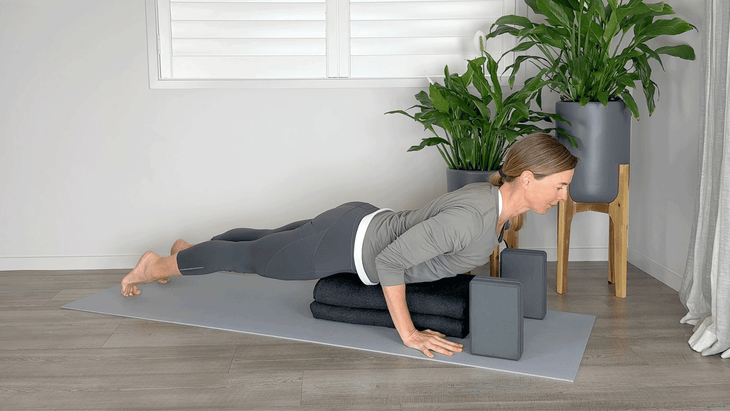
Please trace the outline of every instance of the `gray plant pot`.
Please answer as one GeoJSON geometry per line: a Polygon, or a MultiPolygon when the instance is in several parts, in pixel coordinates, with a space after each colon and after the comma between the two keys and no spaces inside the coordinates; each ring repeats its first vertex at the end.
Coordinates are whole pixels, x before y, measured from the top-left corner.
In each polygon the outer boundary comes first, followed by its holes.
{"type": "Polygon", "coordinates": [[[461,170],[447,169],[446,175],[447,179],[447,191],[450,192],[457,190],[468,184],[479,182],[488,182],[491,176],[496,170],[488,171],[479,171],[461,170]]]}
{"type": "Polygon", "coordinates": [[[609,101],[605,108],[600,102],[590,102],[581,108],[577,102],[556,102],[556,113],[572,123],[572,126],[562,122],[557,122],[557,127],[565,129],[578,142],[578,149],[573,148],[566,139],[561,139],[562,143],[579,159],[570,188],[570,195],[574,201],[588,203],[611,202],[618,196],[618,182],[619,164],[630,164],[630,126],[631,114],[622,101],[609,101]]]}

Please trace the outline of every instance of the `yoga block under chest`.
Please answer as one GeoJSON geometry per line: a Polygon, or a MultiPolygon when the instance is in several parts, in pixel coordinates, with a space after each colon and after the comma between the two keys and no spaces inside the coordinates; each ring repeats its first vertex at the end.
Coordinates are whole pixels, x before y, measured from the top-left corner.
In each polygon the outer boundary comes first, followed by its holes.
{"type": "Polygon", "coordinates": [[[524,344],[523,335],[523,320],[521,292],[521,284],[516,280],[478,276],[471,281],[469,299],[470,314],[471,354],[516,360],[521,358],[524,344]]]}
{"type": "Polygon", "coordinates": [[[507,248],[502,251],[500,255],[500,274],[502,278],[518,280],[521,284],[521,288],[524,317],[541,320],[545,318],[547,310],[546,294],[547,292],[547,255],[545,251],[538,250],[518,249],[511,249],[507,248]]]}

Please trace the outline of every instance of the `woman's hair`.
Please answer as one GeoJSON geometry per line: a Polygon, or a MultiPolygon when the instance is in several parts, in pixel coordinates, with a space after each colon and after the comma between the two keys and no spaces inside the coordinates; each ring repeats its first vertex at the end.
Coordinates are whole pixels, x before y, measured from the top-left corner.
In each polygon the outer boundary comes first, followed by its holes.
{"type": "Polygon", "coordinates": [[[500,170],[491,175],[490,183],[495,186],[501,186],[506,182],[512,182],[525,171],[530,171],[534,174],[536,179],[541,179],[549,175],[574,169],[579,159],[571,154],[569,150],[555,138],[548,134],[536,133],[524,137],[516,141],[508,151],[500,170]]]}

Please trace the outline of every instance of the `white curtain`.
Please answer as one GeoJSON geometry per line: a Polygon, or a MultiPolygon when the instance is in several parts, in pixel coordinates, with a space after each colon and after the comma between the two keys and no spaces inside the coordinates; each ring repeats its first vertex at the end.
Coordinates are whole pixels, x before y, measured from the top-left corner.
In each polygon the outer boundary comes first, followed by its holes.
{"type": "Polygon", "coordinates": [[[700,152],[700,179],[696,197],[695,214],[680,298],[689,312],[680,322],[697,326],[689,342],[691,347],[705,356],[719,354],[724,358],[730,358],[730,69],[730,42],[730,0],[708,0],[705,4],[706,9],[700,58],[701,64],[701,82],[703,89],[701,93],[700,152]]]}

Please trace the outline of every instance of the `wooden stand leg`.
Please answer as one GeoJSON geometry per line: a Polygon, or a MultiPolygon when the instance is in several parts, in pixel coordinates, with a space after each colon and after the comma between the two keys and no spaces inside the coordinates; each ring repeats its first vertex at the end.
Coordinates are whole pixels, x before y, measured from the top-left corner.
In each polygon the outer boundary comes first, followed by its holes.
{"type": "Polygon", "coordinates": [[[575,214],[575,204],[569,194],[567,200],[559,202],[558,207],[558,222],[557,231],[558,235],[557,244],[558,259],[557,268],[557,293],[562,294],[567,293],[567,272],[569,252],[570,235],[571,223],[572,219],[575,214]]]}
{"type": "Polygon", "coordinates": [[[609,239],[608,262],[608,282],[612,284],[614,283],[614,260],[615,262],[614,254],[615,250],[614,249],[614,223],[613,218],[612,219],[609,214],[609,239]]]}
{"type": "Polygon", "coordinates": [[[499,254],[500,250],[499,247],[495,247],[494,251],[490,257],[490,276],[493,277],[499,277],[499,254]]]}
{"type": "Polygon", "coordinates": [[[622,298],[626,298],[627,262],[628,230],[629,176],[629,165],[623,164],[619,166],[619,192],[617,197],[609,206],[609,214],[613,227],[610,240],[611,246],[609,247],[611,254],[608,260],[613,260],[610,266],[612,269],[610,276],[613,280],[614,284],[614,290],[616,297],[622,298]]]}
{"type": "Polygon", "coordinates": [[[615,200],[610,203],[586,203],[574,202],[569,194],[567,200],[559,203],[558,214],[558,238],[557,293],[564,294],[567,290],[567,271],[571,223],[573,216],[577,213],[585,211],[595,211],[609,214],[609,264],[608,281],[614,284],[615,295],[620,298],[625,298],[626,294],[628,223],[629,177],[629,165],[622,163],[619,167],[619,192],[615,200]]]}

